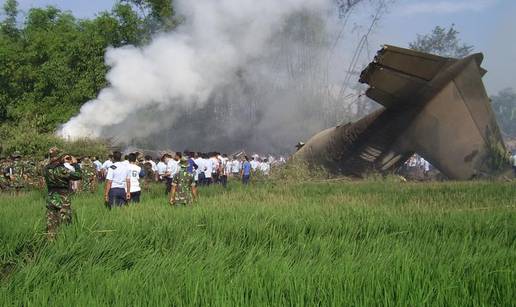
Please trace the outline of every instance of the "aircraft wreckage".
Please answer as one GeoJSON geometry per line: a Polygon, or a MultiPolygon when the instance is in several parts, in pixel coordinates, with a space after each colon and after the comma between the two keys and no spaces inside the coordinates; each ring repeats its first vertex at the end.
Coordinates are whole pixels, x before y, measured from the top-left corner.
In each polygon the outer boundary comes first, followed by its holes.
{"type": "Polygon", "coordinates": [[[311,138],[294,156],[313,164],[320,165],[341,175],[361,176],[373,172],[392,172],[415,153],[423,157],[450,179],[462,180],[499,174],[505,166],[499,159],[504,159],[506,151],[503,140],[481,78],[487,71],[482,68],[483,55],[479,53],[460,59],[447,58],[392,46],[386,45],[377,54],[373,62],[361,73],[360,82],[370,85],[365,95],[384,106],[379,110],[374,112],[356,122],[338,126],[322,131],[311,138]]]}

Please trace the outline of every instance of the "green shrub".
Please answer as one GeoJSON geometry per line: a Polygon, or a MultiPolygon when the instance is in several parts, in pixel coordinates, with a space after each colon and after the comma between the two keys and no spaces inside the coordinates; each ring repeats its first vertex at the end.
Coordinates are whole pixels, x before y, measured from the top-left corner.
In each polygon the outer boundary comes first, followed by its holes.
{"type": "Polygon", "coordinates": [[[109,151],[107,142],[102,140],[88,139],[82,139],[74,141],[67,141],[59,137],[49,133],[43,134],[37,132],[36,128],[29,125],[20,124],[16,127],[10,126],[4,126],[0,127],[0,136],[1,140],[0,149],[2,155],[9,155],[14,152],[18,152],[24,156],[29,156],[38,159],[42,159],[47,155],[49,148],[56,146],[73,155],[78,156],[85,156],[94,155],[102,157],[106,157],[109,151]]]}
{"type": "Polygon", "coordinates": [[[310,164],[308,162],[297,159],[292,159],[284,165],[274,168],[273,169],[270,176],[270,179],[279,181],[283,182],[298,181],[311,181],[316,180],[327,179],[331,177],[330,173],[324,167],[310,164]]]}

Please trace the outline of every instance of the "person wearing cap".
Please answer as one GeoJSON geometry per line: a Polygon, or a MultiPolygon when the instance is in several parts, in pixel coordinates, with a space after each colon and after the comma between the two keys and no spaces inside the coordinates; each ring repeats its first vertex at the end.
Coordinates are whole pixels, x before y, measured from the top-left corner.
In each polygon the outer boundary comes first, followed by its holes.
{"type": "Polygon", "coordinates": [[[188,172],[188,159],[182,157],[178,164],[179,168],[176,174],[173,179],[172,184],[169,201],[170,205],[187,205],[192,203],[197,197],[197,190],[196,185],[193,174],[188,172]]]}
{"type": "Polygon", "coordinates": [[[72,211],[70,197],[71,193],[70,188],[70,182],[74,180],[81,180],[82,174],[79,166],[75,158],[63,153],[57,148],[50,148],[49,155],[49,164],[44,167],[43,174],[47,188],[47,196],[46,200],[47,214],[47,236],[49,240],[54,240],[59,226],[64,223],[68,224],[72,222],[72,211]],[[65,166],[66,159],[73,168],[73,170],[65,166]]]}
{"type": "Polygon", "coordinates": [[[97,182],[96,168],[95,166],[89,157],[83,157],[81,160],[80,166],[82,171],[83,177],[82,183],[81,190],[86,192],[95,193],[97,190],[98,185],[97,182]]]}

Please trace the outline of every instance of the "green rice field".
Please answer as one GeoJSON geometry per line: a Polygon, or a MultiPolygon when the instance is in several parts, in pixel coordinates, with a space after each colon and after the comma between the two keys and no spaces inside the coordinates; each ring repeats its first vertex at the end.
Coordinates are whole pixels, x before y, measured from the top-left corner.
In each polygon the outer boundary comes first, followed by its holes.
{"type": "Polygon", "coordinates": [[[168,206],[162,186],[154,186],[142,196],[144,201],[138,205],[108,211],[103,205],[101,193],[76,195],[73,200],[74,224],[62,228],[55,242],[47,242],[44,233],[44,194],[38,191],[18,195],[0,194],[0,305],[5,306],[365,306],[516,306],[516,184],[487,182],[447,183],[399,183],[387,181],[347,182],[343,180],[299,183],[256,183],[248,187],[232,182],[226,192],[219,186],[201,189],[201,198],[194,206],[175,208],[168,206]]]}

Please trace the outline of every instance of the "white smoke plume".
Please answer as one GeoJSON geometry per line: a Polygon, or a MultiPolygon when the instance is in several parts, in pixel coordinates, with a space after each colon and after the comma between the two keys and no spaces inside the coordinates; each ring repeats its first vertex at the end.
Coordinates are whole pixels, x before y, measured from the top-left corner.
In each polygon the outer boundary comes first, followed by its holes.
{"type": "Polygon", "coordinates": [[[327,99],[332,95],[333,72],[344,66],[344,60],[329,63],[333,35],[339,22],[334,0],[219,0],[176,0],[174,4],[179,15],[184,16],[185,22],[172,32],[159,35],[147,46],[141,47],[128,46],[108,49],[104,60],[110,68],[107,78],[109,86],[101,91],[96,99],[84,104],[79,114],[62,126],[58,134],[67,138],[96,137],[111,138],[121,143],[160,149],[166,147],[205,150],[230,150],[243,148],[274,151],[287,150],[301,138],[305,138],[320,129],[336,121],[327,119],[338,116],[329,106],[338,103],[327,99]]]}

